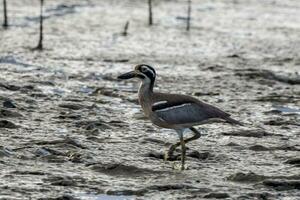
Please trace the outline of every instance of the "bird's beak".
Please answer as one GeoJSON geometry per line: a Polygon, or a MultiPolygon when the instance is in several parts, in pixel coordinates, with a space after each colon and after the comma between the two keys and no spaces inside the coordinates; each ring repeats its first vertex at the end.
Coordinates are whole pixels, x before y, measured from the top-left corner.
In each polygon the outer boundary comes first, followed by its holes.
{"type": "Polygon", "coordinates": [[[137,75],[135,71],[132,71],[128,72],[119,76],[118,75],[118,79],[130,79],[136,77],[136,75],[137,75]]]}

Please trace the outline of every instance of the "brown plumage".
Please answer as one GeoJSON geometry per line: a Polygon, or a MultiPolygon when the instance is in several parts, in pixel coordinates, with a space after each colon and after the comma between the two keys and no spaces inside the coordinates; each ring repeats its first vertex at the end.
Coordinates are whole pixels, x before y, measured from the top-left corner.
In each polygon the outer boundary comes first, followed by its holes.
{"type": "Polygon", "coordinates": [[[153,88],[155,80],[156,74],[155,70],[149,65],[142,64],[136,66],[134,71],[119,76],[118,78],[123,79],[138,78],[142,80],[142,82],[138,92],[139,96],[139,102],[146,116],[157,126],[176,130],[180,138],[180,143],[177,143],[171,146],[166,157],[172,157],[174,151],[180,144],[182,147],[182,169],[184,169],[185,153],[185,143],[200,138],[200,133],[192,126],[215,122],[225,122],[237,125],[242,125],[241,123],[231,118],[229,114],[213,106],[200,101],[197,99],[190,96],[177,94],[172,94],[153,92],[153,88]],[[185,129],[189,129],[196,134],[191,138],[183,140],[183,133],[185,129]]]}

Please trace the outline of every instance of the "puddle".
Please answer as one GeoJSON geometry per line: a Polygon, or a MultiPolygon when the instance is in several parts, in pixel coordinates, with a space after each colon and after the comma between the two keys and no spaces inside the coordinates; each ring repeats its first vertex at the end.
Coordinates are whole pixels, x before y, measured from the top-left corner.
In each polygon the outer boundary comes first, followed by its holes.
{"type": "Polygon", "coordinates": [[[276,109],[274,110],[284,113],[289,113],[300,114],[300,109],[287,107],[283,106],[274,106],[272,107],[276,109]]]}

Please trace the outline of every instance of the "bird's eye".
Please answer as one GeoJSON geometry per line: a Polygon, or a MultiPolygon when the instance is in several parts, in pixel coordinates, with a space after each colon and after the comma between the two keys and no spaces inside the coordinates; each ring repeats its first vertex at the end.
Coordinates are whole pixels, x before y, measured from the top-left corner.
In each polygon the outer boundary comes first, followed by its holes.
{"type": "Polygon", "coordinates": [[[147,73],[147,68],[143,67],[141,68],[141,72],[145,73],[146,71],[147,73]]]}

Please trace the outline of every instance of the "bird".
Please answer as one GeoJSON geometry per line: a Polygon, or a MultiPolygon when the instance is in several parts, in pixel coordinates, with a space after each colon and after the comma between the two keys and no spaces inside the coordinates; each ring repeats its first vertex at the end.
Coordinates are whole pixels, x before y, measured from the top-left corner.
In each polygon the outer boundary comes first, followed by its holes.
{"type": "Polygon", "coordinates": [[[118,76],[118,79],[124,80],[128,79],[137,78],[141,80],[141,83],[138,92],[138,100],[146,117],[150,119],[153,124],[161,128],[172,129],[177,132],[180,141],[170,146],[164,157],[165,161],[172,157],[177,147],[181,146],[181,164],[180,169],[185,170],[186,150],[186,143],[187,143],[200,138],[201,134],[194,126],[217,122],[226,122],[235,125],[243,125],[242,123],[230,117],[230,114],[227,113],[212,105],[203,102],[191,96],[179,94],[163,93],[157,92],[153,90],[156,77],[156,72],[153,67],[147,64],[139,64],[134,67],[134,70],[118,76]],[[184,139],[184,133],[187,129],[194,133],[192,137],[184,139]]]}

